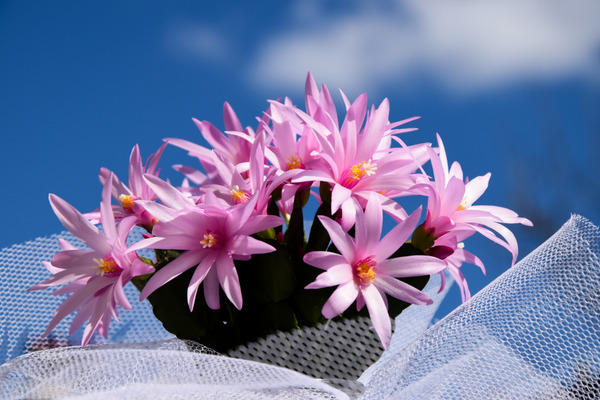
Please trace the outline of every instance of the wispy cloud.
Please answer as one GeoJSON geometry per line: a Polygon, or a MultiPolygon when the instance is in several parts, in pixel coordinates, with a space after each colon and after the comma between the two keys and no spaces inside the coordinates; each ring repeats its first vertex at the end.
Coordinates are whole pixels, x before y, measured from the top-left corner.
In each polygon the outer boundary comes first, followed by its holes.
{"type": "Polygon", "coordinates": [[[298,13],[297,23],[285,32],[269,36],[258,48],[249,69],[249,79],[259,84],[288,89],[297,88],[309,69],[319,80],[327,82],[330,87],[355,88],[370,88],[392,82],[408,82],[418,77],[429,79],[453,91],[473,91],[501,86],[525,80],[544,80],[575,76],[597,79],[600,65],[600,3],[596,0],[505,0],[501,1],[443,0],[408,0],[392,2],[388,9],[365,8],[353,14],[330,15],[314,2],[298,13]],[[310,25],[305,23],[308,18],[312,19],[310,25]]]}
{"type": "Polygon", "coordinates": [[[231,46],[227,38],[218,30],[206,25],[200,25],[193,23],[185,23],[180,22],[171,24],[167,27],[165,36],[166,42],[166,46],[175,56],[191,60],[196,60],[211,63],[217,63],[226,61],[232,57],[230,53],[231,46]]]}

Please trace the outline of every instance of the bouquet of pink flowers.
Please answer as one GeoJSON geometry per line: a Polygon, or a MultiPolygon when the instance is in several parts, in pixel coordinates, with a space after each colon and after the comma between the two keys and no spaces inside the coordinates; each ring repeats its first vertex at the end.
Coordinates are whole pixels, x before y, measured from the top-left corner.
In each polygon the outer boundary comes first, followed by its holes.
{"type": "Polygon", "coordinates": [[[460,286],[463,301],[471,296],[460,268],[464,262],[485,268],[480,259],[465,249],[464,240],[478,233],[509,250],[516,261],[517,241],[503,223],[532,224],[507,208],[474,204],[488,186],[490,174],[467,180],[457,162],[449,166],[441,138],[434,148],[429,142],[409,146],[397,135],[416,129],[404,127],[418,117],[390,123],[388,99],[368,110],[366,93],[351,103],[341,92],[346,114],[341,124],[331,95],[324,84],[320,91],[309,73],[306,83],[306,110],[297,109],[290,100],[272,101],[255,129],[243,127],[229,104],[224,105],[225,134],[207,121],[193,120],[212,149],[185,140],[169,138],[143,165],[137,145],[130,156],[128,185],[104,167],[98,173],[103,187],[100,209],[84,215],[58,196],[50,194],[50,204],[63,225],[91,249],[82,250],[61,239],[61,250],[45,266],[54,275],[29,290],[43,289],[66,284],[52,294],[71,293],[55,313],[47,329],[46,335],[64,318],[77,310],[72,325],[72,332],[85,323],[82,345],[86,345],[95,331],[106,336],[112,319],[118,317],[118,307],[132,308],[122,289],[130,280],[141,292],[140,301],[148,298],[165,328],[179,337],[195,340],[221,352],[273,332],[291,330],[332,319],[368,315],[384,348],[390,344],[392,318],[410,304],[432,303],[422,290],[430,275],[448,272],[460,286]],[[180,188],[158,177],[158,163],[167,143],[182,148],[199,161],[203,171],[179,165],[173,167],[186,176],[180,188]],[[420,207],[409,213],[396,200],[408,196],[421,196],[427,212],[420,207]],[[128,239],[135,226],[145,228],[144,239],[129,246],[128,239]],[[312,208],[314,215],[308,238],[305,233],[305,211],[312,208]],[[382,237],[384,213],[396,224],[382,237]],[[146,258],[137,254],[142,249],[154,249],[155,258],[146,258]]]}

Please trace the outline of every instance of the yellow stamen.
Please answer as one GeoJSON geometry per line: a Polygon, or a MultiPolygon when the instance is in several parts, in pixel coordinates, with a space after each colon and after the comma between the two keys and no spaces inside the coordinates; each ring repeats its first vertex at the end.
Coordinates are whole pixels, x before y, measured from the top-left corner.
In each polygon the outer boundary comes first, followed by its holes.
{"type": "Polygon", "coordinates": [[[355,264],[354,268],[355,270],[355,275],[361,285],[369,285],[377,276],[375,270],[376,263],[372,256],[361,260],[355,264]]]}
{"type": "Polygon", "coordinates": [[[370,160],[359,163],[355,165],[348,170],[347,175],[343,183],[344,186],[351,187],[353,186],[366,176],[370,176],[375,174],[377,169],[377,165],[370,160]]]}
{"type": "Polygon", "coordinates": [[[98,270],[97,274],[101,276],[112,273],[117,272],[121,269],[115,260],[111,256],[107,256],[99,260],[95,259],[93,260],[97,263],[98,270]]]}
{"type": "Polygon", "coordinates": [[[118,198],[121,203],[123,208],[129,212],[133,212],[133,206],[135,202],[136,198],[134,196],[122,194],[118,198]]]}
{"type": "Polygon", "coordinates": [[[457,211],[462,211],[467,209],[471,206],[470,205],[466,200],[467,199],[463,199],[458,207],[457,211]]]}
{"type": "Polygon", "coordinates": [[[229,193],[235,205],[236,204],[243,204],[247,203],[251,196],[245,191],[241,189],[240,189],[238,185],[233,185],[229,193]]]}
{"type": "Polygon", "coordinates": [[[199,242],[202,244],[203,248],[212,248],[213,246],[218,244],[218,241],[216,233],[212,232],[206,232],[208,233],[204,234],[203,239],[199,242]]]}
{"type": "Polygon", "coordinates": [[[287,160],[287,164],[288,170],[290,170],[302,168],[303,164],[301,158],[297,155],[299,154],[294,153],[294,154],[289,156],[287,160]]]}

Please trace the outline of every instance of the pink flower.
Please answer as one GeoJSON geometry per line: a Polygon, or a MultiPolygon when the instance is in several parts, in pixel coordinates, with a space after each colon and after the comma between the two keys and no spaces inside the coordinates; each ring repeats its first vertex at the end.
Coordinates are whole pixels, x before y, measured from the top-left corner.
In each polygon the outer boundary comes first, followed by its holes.
{"type": "MultiPolygon", "coordinates": [[[[325,87],[317,100],[316,85],[308,80],[307,85],[307,102],[308,114],[296,109],[291,109],[307,126],[321,148],[318,158],[305,170],[292,179],[292,183],[309,182],[327,182],[332,186],[331,205],[331,215],[342,209],[341,224],[345,230],[349,230],[355,222],[356,212],[363,207],[373,192],[385,193],[380,196],[383,209],[398,220],[406,217],[404,210],[390,198],[408,193],[415,183],[414,171],[427,161],[428,157],[427,149],[429,145],[425,144],[409,147],[391,148],[393,134],[415,130],[396,128],[413,120],[417,117],[390,124],[388,120],[389,114],[389,103],[386,98],[378,108],[367,114],[367,95],[362,93],[351,105],[344,96],[346,106],[346,116],[340,129],[337,124],[338,118],[325,87]]],[[[285,113],[285,106],[273,103],[273,107],[285,113]]]]}
{"type": "Polygon", "coordinates": [[[382,227],[382,209],[378,197],[372,196],[368,201],[365,212],[358,211],[356,215],[356,237],[352,238],[336,221],[320,216],[320,220],[329,233],[331,240],[341,254],[324,251],[309,252],[303,257],[306,263],[325,270],[315,281],[305,288],[312,289],[334,286],[338,286],[323,307],[322,312],[326,318],[333,318],[342,313],[356,300],[359,311],[366,303],[374,328],[385,348],[389,346],[391,335],[391,324],[387,309],[386,293],[403,301],[414,304],[431,304],[431,299],[415,288],[395,278],[428,275],[442,271],[447,266],[444,262],[434,257],[426,256],[412,256],[389,258],[409,237],[419,221],[420,210],[416,211],[390,231],[384,238],[380,240],[382,227]]]}
{"type": "MultiPolygon", "coordinates": [[[[486,271],[483,262],[475,255],[464,249],[464,242],[458,242],[456,237],[450,234],[446,234],[435,241],[434,246],[427,251],[429,255],[440,258],[445,262],[447,266],[445,270],[449,273],[457,284],[461,294],[461,298],[463,302],[469,300],[471,296],[467,281],[461,270],[461,266],[465,262],[479,267],[485,276],[486,271]]],[[[441,277],[442,282],[439,290],[442,291],[445,286],[445,276],[442,272],[441,277]]]]}
{"type": "Polygon", "coordinates": [[[520,223],[531,227],[532,223],[528,219],[520,217],[513,211],[506,208],[495,206],[473,205],[488,187],[490,173],[470,180],[463,181],[463,173],[459,163],[455,161],[449,170],[444,146],[438,134],[439,155],[435,155],[435,150],[429,149],[434,175],[434,181],[417,185],[428,189],[428,195],[427,216],[423,226],[435,241],[446,235],[454,235],[459,242],[478,232],[487,238],[509,250],[513,254],[512,263],[516,261],[518,250],[517,242],[512,232],[500,224],[507,223],[520,223]],[[502,238],[498,237],[493,231],[497,232],[502,238]]]}
{"type": "MultiPolygon", "coordinates": [[[[127,251],[126,239],[135,223],[134,219],[123,220],[117,229],[111,203],[111,185],[107,183],[104,187],[100,212],[104,233],[99,230],[72,206],[56,195],[50,194],[49,199],[54,212],[65,227],[74,235],[83,241],[92,250],[79,250],[65,241],[59,241],[62,251],[58,252],[46,266],[54,275],[49,279],[28,289],[37,290],[69,283],[69,285],[57,290],[53,294],[73,293],[59,307],[44,334],[45,336],[65,317],[79,308],[71,326],[71,334],[88,319],[82,341],[82,347],[87,344],[95,330],[106,337],[111,319],[118,315],[117,305],[127,309],[131,308],[122,287],[135,276],[151,273],[155,269],[140,260],[136,253],[127,251]]],[[[111,172],[108,183],[113,178],[111,172]]]]}
{"type": "MultiPolygon", "coordinates": [[[[99,179],[103,186],[109,182],[113,199],[121,206],[112,206],[114,215],[117,221],[127,217],[135,217],[136,224],[150,230],[156,219],[137,203],[140,200],[155,200],[156,196],[152,190],[146,183],[143,178],[144,174],[158,175],[159,171],[158,167],[158,163],[167,143],[165,143],[154,153],[149,157],[146,165],[143,166],[138,144],[136,144],[132,150],[129,162],[129,188],[121,181],[109,170],[105,168],[101,168],[99,175],[99,179]]],[[[84,215],[92,222],[97,224],[101,222],[101,218],[99,210],[84,215]]]]}
{"type": "MultiPolygon", "coordinates": [[[[201,132],[203,137],[211,146],[216,151],[228,159],[233,165],[237,166],[248,162],[252,144],[256,134],[253,129],[249,127],[243,128],[239,120],[232,107],[225,101],[223,111],[226,133],[223,133],[211,123],[207,121],[200,121],[194,118],[193,121],[201,132]]],[[[213,161],[211,150],[205,147],[183,139],[171,138],[165,138],[166,142],[188,151],[188,155],[198,158],[207,176],[209,182],[214,183],[220,183],[213,161]]],[[[198,172],[194,172],[195,177],[189,175],[186,173],[194,171],[186,167],[176,166],[176,168],[185,173],[193,181],[199,177],[198,172]]],[[[261,131],[261,124],[257,133],[261,131]]],[[[266,115],[265,119],[269,119],[266,115]]]]}
{"type": "MultiPolygon", "coordinates": [[[[247,203],[228,207],[209,192],[204,203],[194,208],[184,205],[170,218],[161,219],[153,228],[153,233],[156,237],[144,240],[134,245],[131,249],[149,248],[154,249],[169,249],[184,250],[179,256],[154,274],[143,289],[141,295],[141,301],[157,289],[189,269],[195,267],[195,271],[189,284],[187,294],[189,309],[193,310],[197,292],[200,284],[204,281],[204,295],[208,306],[213,309],[220,309],[219,285],[230,300],[240,310],[242,306],[242,297],[239,280],[234,260],[248,260],[252,254],[267,253],[276,250],[270,245],[249,235],[283,224],[281,218],[269,215],[253,215],[257,197],[252,197],[247,203]]],[[[166,191],[174,188],[165,186],[166,191]]],[[[161,189],[157,193],[161,199],[161,189]]]]}

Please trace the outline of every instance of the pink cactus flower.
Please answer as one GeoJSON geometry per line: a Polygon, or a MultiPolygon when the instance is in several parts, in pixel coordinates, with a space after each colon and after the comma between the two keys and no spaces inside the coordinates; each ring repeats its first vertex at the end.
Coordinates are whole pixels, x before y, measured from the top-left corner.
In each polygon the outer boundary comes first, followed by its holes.
{"type": "MultiPolygon", "coordinates": [[[[154,238],[145,239],[132,246],[130,250],[143,248],[184,250],[179,256],[154,274],[141,292],[141,301],[157,289],[189,269],[196,268],[189,284],[187,294],[189,309],[193,310],[198,289],[203,281],[204,295],[208,306],[212,309],[220,309],[219,285],[230,300],[239,310],[243,304],[239,280],[234,260],[248,260],[252,254],[268,253],[276,250],[270,245],[249,235],[283,224],[283,219],[269,215],[253,215],[257,197],[253,197],[246,203],[233,206],[226,206],[209,191],[204,203],[194,208],[181,208],[173,217],[161,219],[153,228],[154,238]]],[[[163,200],[160,189],[158,191],[159,199],[163,200]]]]}
{"type": "MultiPolygon", "coordinates": [[[[344,96],[346,107],[346,116],[340,129],[337,124],[338,118],[325,86],[317,99],[316,85],[308,80],[307,85],[307,102],[308,114],[294,108],[289,110],[293,111],[311,131],[321,148],[318,159],[307,169],[292,179],[292,183],[309,182],[327,182],[332,186],[331,207],[332,215],[342,209],[341,226],[348,231],[354,224],[357,211],[363,208],[367,199],[373,192],[384,193],[380,196],[383,209],[399,221],[407,216],[404,210],[390,198],[407,193],[415,183],[413,172],[426,162],[429,156],[427,150],[429,144],[422,144],[410,147],[391,148],[392,136],[397,133],[408,132],[416,129],[395,129],[399,126],[414,120],[419,117],[411,118],[391,124],[388,122],[389,112],[389,102],[385,98],[378,108],[367,114],[367,95],[362,93],[351,105],[344,96]]],[[[273,104],[282,113],[286,113],[284,105],[273,104]]]]}
{"type": "Polygon", "coordinates": [[[79,250],[65,241],[60,241],[61,249],[46,266],[54,275],[49,279],[28,289],[37,290],[69,283],[69,285],[57,290],[53,294],[73,293],[59,307],[44,334],[45,336],[65,317],[79,308],[71,326],[71,333],[88,320],[82,339],[82,346],[87,345],[95,330],[107,337],[111,318],[118,315],[117,305],[127,309],[131,308],[122,287],[134,277],[154,272],[154,268],[144,263],[135,252],[129,251],[125,240],[135,224],[135,219],[123,219],[117,229],[111,204],[112,172],[104,187],[100,212],[104,232],[100,231],[72,206],[58,196],[50,194],[49,198],[52,208],[63,225],[74,235],[83,241],[92,250],[79,250]]]}
{"type": "Polygon", "coordinates": [[[392,229],[384,238],[380,240],[382,228],[382,209],[378,196],[371,196],[364,212],[356,212],[356,234],[354,238],[347,234],[339,223],[325,217],[319,217],[330,236],[333,243],[341,254],[324,251],[309,252],[303,257],[306,263],[325,270],[315,281],[305,288],[312,289],[334,286],[338,286],[323,307],[322,312],[326,318],[333,318],[344,312],[356,299],[358,310],[366,304],[374,327],[384,347],[389,347],[391,335],[391,324],[387,309],[386,294],[412,304],[432,304],[431,299],[415,288],[395,278],[428,275],[442,271],[447,266],[442,260],[428,256],[412,256],[389,258],[409,237],[418,223],[420,215],[419,209],[392,229]]]}
{"type": "Polygon", "coordinates": [[[501,245],[511,252],[513,265],[517,258],[518,248],[516,239],[510,230],[500,224],[507,223],[520,223],[531,227],[532,223],[528,219],[520,217],[513,211],[506,208],[496,206],[474,205],[487,188],[491,173],[477,177],[472,180],[463,180],[463,173],[459,162],[454,162],[449,170],[445,149],[441,139],[438,134],[439,154],[438,156],[433,149],[429,149],[434,175],[434,181],[419,185],[428,189],[427,217],[423,226],[436,240],[447,234],[455,236],[461,241],[478,232],[494,242],[501,245]],[[501,238],[496,235],[493,231],[497,232],[501,238]]]}
{"type": "MultiPolygon", "coordinates": [[[[157,176],[159,172],[158,163],[167,143],[165,143],[154,153],[149,158],[145,165],[142,162],[138,144],[136,144],[132,150],[129,162],[129,186],[127,186],[120,180],[109,170],[105,168],[101,168],[99,175],[99,179],[103,186],[110,182],[112,197],[119,205],[112,206],[115,219],[119,221],[124,218],[133,217],[136,219],[136,224],[150,230],[156,219],[142,207],[138,203],[139,200],[155,200],[156,196],[152,190],[143,179],[143,175],[146,173],[157,176]]],[[[98,210],[85,214],[85,215],[92,223],[97,224],[102,223],[101,218],[100,211],[98,210]]]]}

